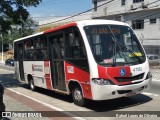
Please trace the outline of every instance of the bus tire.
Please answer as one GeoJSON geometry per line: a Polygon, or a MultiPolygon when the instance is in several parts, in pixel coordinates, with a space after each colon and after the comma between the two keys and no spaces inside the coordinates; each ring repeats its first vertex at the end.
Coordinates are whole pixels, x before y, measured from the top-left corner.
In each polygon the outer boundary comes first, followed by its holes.
{"type": "Polygon", "coordinates": [[[33,78],[32,77],[29,81],[29,86],[32,91],[35,91],[36,89],[36,87],[35,87],[33,78]]]}
{"type": "Polygon", "coordinates": [[[74,86],[74,88],[72,90],[72,96],[74,104],[75,104],[82,107],[85,105],[86,101],[83,97],[83,94],[81,89],[79,85],[78,85],[74,86]]]}

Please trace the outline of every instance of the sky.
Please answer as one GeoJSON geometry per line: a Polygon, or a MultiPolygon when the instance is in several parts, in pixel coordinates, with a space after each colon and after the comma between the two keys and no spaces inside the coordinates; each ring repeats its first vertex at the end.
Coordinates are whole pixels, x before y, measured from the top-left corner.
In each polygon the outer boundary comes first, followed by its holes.
{"type": "Polygon", "coordinates": [[[92,0],[42,0],[42,3],[36,7],[29,7],[28,10],[31,16],[34,20],[39,21],[48,19],[52,19],[55,16],[62,16],[73,15],[87,10],[92,8],[92,0]]]}

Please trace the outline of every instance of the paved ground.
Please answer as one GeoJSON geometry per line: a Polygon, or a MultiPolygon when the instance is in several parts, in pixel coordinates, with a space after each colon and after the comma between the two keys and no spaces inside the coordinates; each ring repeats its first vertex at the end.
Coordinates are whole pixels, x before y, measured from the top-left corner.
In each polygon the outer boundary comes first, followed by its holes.
{"type": "Polygon", "coordinates": [[[153,80],[160,80],[160,69],[159,68],[153,69],[152,68],[150,69],[153,77],[153,80]]]}

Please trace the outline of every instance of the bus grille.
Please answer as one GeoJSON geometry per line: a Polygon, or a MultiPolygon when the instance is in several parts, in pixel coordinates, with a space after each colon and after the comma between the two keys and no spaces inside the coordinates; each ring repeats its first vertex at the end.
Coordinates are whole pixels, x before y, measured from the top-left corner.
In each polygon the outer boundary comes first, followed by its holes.
{"type": "Polygon", "coordinates": [[[119,82],[126,82],[138,80],[142,79],[144,77],[144,73],[131,77],[113,77],[119,82]]]}
{"type": "MultiPolygon", "coordinates": [[[[132,92],[134,92],[134,90],[118,90],[117,92],[120,94],[124,94],[132,92]]],[[[144,86],[143,86],[139,88],[138,88],[136,92],[142,91],[144,88],[144,86]]]]}

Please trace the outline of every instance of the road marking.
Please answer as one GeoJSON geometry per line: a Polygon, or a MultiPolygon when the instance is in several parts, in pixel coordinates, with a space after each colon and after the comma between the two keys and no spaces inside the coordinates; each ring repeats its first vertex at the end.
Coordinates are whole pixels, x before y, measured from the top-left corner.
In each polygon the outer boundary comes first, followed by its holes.
{"type": "Polygon", "coordinates": [[[0,69],[0,71],[2,71],[14,73],[14,71],[2,69],[0,69]]]}
{"type": "Polygon", "coordinates": [[[60,111],[65,114],[71,116],[71,119],[72,118],[78,120],[86,120],[84,118],[80,117],[72,117],[73,116],[77,116],[75,115],[70,113],[65,111],[65,110],[62,109],[51,105],[43,102],[31,97],[21,93],[9,88],[5,88],[17,94],[21,95],[30,99],[34,101],[44,105],[45,106],[50,108],[54,110],[60,111]]]}
{"type": "Polygon", "coordinates": [[[153,96],[158,97],[160,95],[153,93],[143,92],[142,94],[150,96],[153,96]]]}

